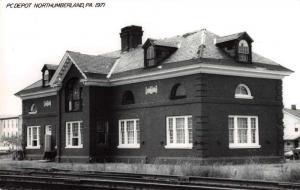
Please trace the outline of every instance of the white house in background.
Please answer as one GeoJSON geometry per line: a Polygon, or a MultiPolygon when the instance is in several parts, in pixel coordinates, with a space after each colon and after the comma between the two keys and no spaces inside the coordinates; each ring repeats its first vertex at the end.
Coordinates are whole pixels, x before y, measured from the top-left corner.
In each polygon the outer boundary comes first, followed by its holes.
{"type": "Polygon", "coordinates": [[[17,148],[6,141],[5,142],[5,138],[13,137],[17,137],[17,136],[21,137],[22,129],[22,117],[20,116],[0,116],[0,150],[6,150],[13,149],[17,148]]]}
{"type": "Polygon", "coordinates": [[[293,150],[291,149],[297,148],[299,147],[300,133],[300,110],[298,109],[297,111],[296,106],[297,105],[293,105],[292,104],[291,109],[284,108],[283,112],[284,114],[283,123],[284,121],[284,151],[287,152],[293,150]]]}

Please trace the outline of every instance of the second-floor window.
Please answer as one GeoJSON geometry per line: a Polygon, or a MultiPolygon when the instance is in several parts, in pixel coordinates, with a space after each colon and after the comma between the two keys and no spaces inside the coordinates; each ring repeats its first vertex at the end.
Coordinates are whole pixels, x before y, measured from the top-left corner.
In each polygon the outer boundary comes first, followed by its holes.
{"type": "Polygon", "coordinates": [[[66,111],[70,112],[73,111],[80,111],[82,107],[82,88],[80,85],[79,79],[75,78],[72,78],[68,83],[66,87],[66,111]]]}
{"type": "Polygon", "coordinates": [[[238,46],[238,61],[243,62],[249,62],[250,57],[249,55],[250,53],[249,46],[246,40],[240,40],[238,46]]]}
{"type": "Polygon", "coordinates": [[[50,71],[46,70],[44,72],[43,83],[44,81],[44,86],[48,86],[49,84],[49,72],[50,71]]]}
{"type": "Polygon", "coordinates": [[[244,99],[253,99],[253,95],[252,97],[251,92],[249,88],[244,84],[240,84],[236,87],[235,92],[235,98],[244,99]]]}
{"type": "Polygon", "coordinates": [[[146,55],[147,67],[150,67],[155,66],[155,50],[153,46],[152,45],[148,47],[147,50],[146,55]]]}

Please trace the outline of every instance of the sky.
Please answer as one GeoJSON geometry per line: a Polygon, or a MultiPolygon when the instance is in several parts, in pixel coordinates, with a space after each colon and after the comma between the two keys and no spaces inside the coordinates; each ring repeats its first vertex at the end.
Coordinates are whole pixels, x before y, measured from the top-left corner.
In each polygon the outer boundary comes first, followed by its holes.
{"type": "Polygon", "coordinates": [[[165,38],[190,32],[204,28],[221,36],[246,31],[254,41],[252,45],[254,51],[294,71],[293,75],[283,78],[283,91],[284,107],[290,107],[292,103],[300,106],[300,65],[298,56],[300,52],[300,27],[299,23],[300,13],[300,0],[175,0],[71,0],[1,0],[0,21],[0,114],[21,114],[22,107],[20,98],[14,96],[15,93],[36,81],[42,78],[41,69],[44,64],[59,64],[66,50],[70,50],[90,54],[99,54],[120,49],[120,28],[130,25],[140,25],[144,29],[143,42],[148,38],[165,38]],[[39,3],[64,2],[91,3],[104,2],[106,7],[96,8],[6,8],[8,3],[20,3],[24,2],[39,3]]]}

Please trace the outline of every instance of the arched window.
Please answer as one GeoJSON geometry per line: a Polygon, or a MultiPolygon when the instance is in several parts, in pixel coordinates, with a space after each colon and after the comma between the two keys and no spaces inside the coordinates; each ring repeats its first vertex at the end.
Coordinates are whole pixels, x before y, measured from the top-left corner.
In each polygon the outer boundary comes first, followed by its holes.
{"type": "Polygon", "coordinates": [[[132,92],[131,91],[128,91],[124,92],[122,99],[122,103],[123,105],[130,104],[134,104],[135,103],[134,98],[134,96],[132,92]]]}
{"type": "Polygon", "coordinates": [[[147,66],[150,67],[155,65],[155,51],[153,46],[152,45],[148,47],[147,50],[146,58],[147,60],[147,66]]]}
{"type": "Polygon", "coordinates": [[[178,83],[176,84],[172,87],[171,92],[170,99],[177,99],[186,98],[186,91],[183,85],[182,85],[178,83]]]}
{"type": "Polygon", "coordinates": [[[249,54],[250,52],[248,42],[245,40],[240,40],[238,46],[238,60],[242,62],[248,62],[250,57],[249,54]]]}
{"type": "Polygon", "coordinates": [[[82,88],[80,85],[79,79],[75,78],[69,80],[66,86],[66,111],[80,111],[82,106],[82,88]]]}
{"type": "Polygon", "coordinates": [[[32,104],[30,108],[30,110],[29,114],[36,114],[37,112],[37,108],[35,104],[32,104]]]}
{"type": "Polygon", "coordinates": [[[253,99],[253,95],[252,97],[250,89],[247,86],[243,84],[240,84],[236,87],[235,92],[235,98],[251,99],[253,99]]]}

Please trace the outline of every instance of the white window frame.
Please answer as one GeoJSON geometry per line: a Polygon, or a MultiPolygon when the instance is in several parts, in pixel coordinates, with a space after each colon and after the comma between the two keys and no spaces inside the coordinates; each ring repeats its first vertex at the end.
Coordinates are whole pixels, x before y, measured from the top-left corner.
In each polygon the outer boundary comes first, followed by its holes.
{"type": "MultiPolygon", "coordinates": [[[[192,149],[193,147],[193,142],[189,143],[189,139],[188,122],[188,118],[192,118],[192,115],[187,115],[183,116],[170,116],[166,117],[166,135],[167,141],[165,147],[167,149],[192,149]],[[176,118],[184,118],[184,130],[185,142],[183,143],[177,143],[176,123],[176,118]],[[173,143],[170,142],[170,138],[169,129],[170,125],[169,124],[169,119],[172,119],[173,121],[173,143]]],[[[193,135],[193,124],[192,126],[192,137],[193,135]]]]}
{"type": "MultiPolygon", "coordinates": [[[[229,147],[230,149],[249,148],[260,148],[261,146],[259,143],[259,131],[258,120],[258,116],[242,115],[229,115],[228,117],[228,121],[230,117],[234,119],[233,127],[234,125],[233,132],[233,136],[234,142],[232,143],[229,142],[229,147]],[[247,143],[239,143],[238,140],[238,124],[237,119],[240,118],[247,118],[247,143]],[[251,142],[251,118],[254,118],[256,123],[255,125],[256,127],[255,136],[256,142],[254,143],[251,142]]],[[[229,130],[228,131],[228,138],[229,136],[229,130]]],[[[228,128],[229,129],[229,125],[228,128]]]]}
{"type": "Polygon", "coordinates": [[[27,144],[26,149],[38,149],[42,148],[40,146],[40,128],[41,130],[40,126],[27,126],[27,144]],[[33,139],[33,129],[36,128],[37,130],[37,139],[33,139]],[[33,146],[32,144],[33,140],[37,140],[37,146],[33,146]],[[30,130],[30,134],[29,132],[30,130]]]}
{"type": "Polygon", "coordinates": [[[137,142],[137,138],[138,134],[140,137],[140,124],[139,119],[121,119],[123,120],[119,120],[119,146],[118,144],[117,148],[125,148],[136,149],[140,148],[140,144],[141,143],[137,142]],[[127,126],[127,122],[129,122],[132,121],[134,122],[134,143],[130,143],[129,145],[128,141],[127,126]],[[124,143],[122,143],[122,139],[121,124],[123,121],[124,123],[124,143]],[[139,135],[137,132],[137,120],[139,123],[139,135]]]}
{"type": "Polygon", "coordinates": [[[235,89],[235,98],[242,99],[253,99],[253,95],[252,97],[251,92],[248,86],[244,84],[239,84],[235,89]],[[247,93],[247,95],[238,93],[236,93],[237,88],[238,88],[240,87],[244,87],[246,89],[247,93]]]}
{"type": "Polygon", "coordinates": [[[66,147],[64,148],[83,148],[82,137],[82,121],[69,121],[71,122],[66,122],[66,131],[65,129],[66,135],[66,139],[65,137],[66,143],[66,147]],[[73,134],[73,124],[74,124],[77,123],[78,125],[78,144],[77,146],[73,146],[72,144],[73,134]],[[70,124],[70,138],[69,140],[68,133],[68,124],[70,124]],[[70,142],[68,145],[68,141],[70,142]]]}

